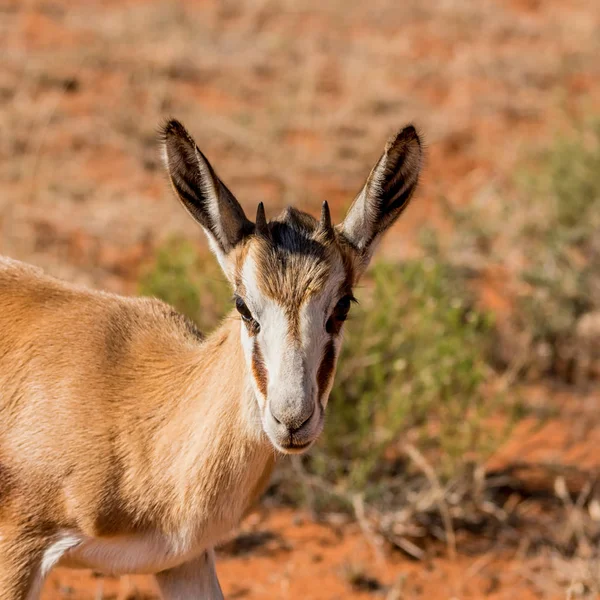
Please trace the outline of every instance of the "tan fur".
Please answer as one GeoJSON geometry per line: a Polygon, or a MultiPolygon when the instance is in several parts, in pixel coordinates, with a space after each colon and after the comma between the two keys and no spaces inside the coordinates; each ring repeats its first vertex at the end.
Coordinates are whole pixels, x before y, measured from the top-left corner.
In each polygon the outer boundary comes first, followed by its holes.
{"type": "Polygon", "coordinates": [[[20,597],[5,590],[25,583],[9,580],[11,567],[1,561],[36,560],[29,548],[40,547],[60,529],[73,529],[89,537],[120,536],[137,530],[188,531],[193,538],[208,529],[222,535],[234,526],[267,481],[273,465],[273,451],[261,432],[254,400],[244,379],[238,336],[239,319],[230,319],[202,344],[190,325],[168,306],[156,300],[124,298],[68,286],[20,262],[0,260],[0,542],[0,598],[20,597]]]}

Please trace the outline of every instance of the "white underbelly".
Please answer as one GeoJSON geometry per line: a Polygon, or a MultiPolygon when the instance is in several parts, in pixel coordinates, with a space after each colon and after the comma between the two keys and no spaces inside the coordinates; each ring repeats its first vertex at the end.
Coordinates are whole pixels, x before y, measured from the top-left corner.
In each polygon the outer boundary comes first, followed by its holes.
{"type": "MultiPolygon", "coordinates": [[[[196,543],[192,544],[170,539],[165,535],[153,533],[148,533],[104,539],[93,539],[77,536],[71,533],[64,533],[65,537],[74,541],[67,550],[62,553],[56,565],[71,568],[90,568],[109,575],[144,574],[153,574],[179,565],[199,555],[205,548],[202,544],[196,543]]],[[[55,547],[59,547],[60,542],[56,542],[55,547]]]]}

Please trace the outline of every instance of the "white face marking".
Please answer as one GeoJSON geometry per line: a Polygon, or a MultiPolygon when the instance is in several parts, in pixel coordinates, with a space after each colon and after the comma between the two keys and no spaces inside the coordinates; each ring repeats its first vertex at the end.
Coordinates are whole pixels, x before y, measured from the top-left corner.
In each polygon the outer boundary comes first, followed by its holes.
{"type": "MultiPolygon", "coordinates": [[[[259,335],[261,350],[269,371],[275,378],[278,374],[282,365],[278,363],[277,358],[283,356],[290,346],[289,335],[289,322],[282,306],[264,295],[257,286],[256,267],[252,256],[248,256],[242,271],[242,281],[246,291],[246,302],[255,319],[260,323],[261,329],[259,335]]],[[[248,338],[252,339],[244,328],[248,338]]]]}
{"type": "MultiPolygon", "coordinates": [[[[322,361],[326,345],[333,339],[337,358],[342,339],[342,332],[332,338],[325,328],[326,321],[330,316],[335,305],[339,299],[339,290],[345,278],[344,272],[340,265],[332,275],[325,289],[319,294],[310,298],[301,308],[301,318],[300,322],[303,345],[305,355],[310,358],[310,368],[312,376],[316,380],[319,368],[322,361]]],[[[331,376],[327,389],[323,391],[320,400],[324,408],[326,407],[329,393],[334,382],[331,376]]]]}
{"type": "MultiPolygon", "coordinates": [[[[300,340],[294,340],[290,334],[290,323],[284,307],[275,300],[264,295],[257,284],[256,263],[250,252],[242,268],[241,277],[245,292],[244,299],[250,311],[260,325],[260,333],[252,337],[245,326],[241,325],[241,339],[248,367],[252,371],[252,357],[255,344],[259,345],[267,373],[268,386],[266,399],[252,376],[253,387],[261,410],[263,428],[277,449],[287,451],[286,445],[290,442],[290,430],[302,429],[294,443],[299,445],[312,443],[318,437],[323,425],[323,412],[332,383],[330,379],[319,405],[317,375],[326,347],[332,336],[326,332],[325,325],[339,297],[340,289],[345,278],[345,272],[341,261],[337,261],[324,289],[317,294],[313,294],[300,309],[300,340]]],[[[341,336],[335,340],[336,356],[341,336]]]]}
{"type": "MultiPolygon", "coordinates": [[[[245,301],[252,314],[260,324],[261,328],[259,335],[254,337],[250,335],[245,325],[241,325],[241,339],[247,364],[252,369],[252,355],[255,343],[259,343],[261,352],[269,375],[273,372],[273,377],[279,370],[279,364],[272,357],[282,356],[289,345],[288,340],[289,323],[282,307],[265,296],[258,288],[255,274],[256,266],[253,258],[249,255],[242,269],[242,281],[246,291],[245,301]]],[[[253,387],[262,411],[264,411],[266,399],[258,388],[254,377],[252,377],[253,387]]]]}

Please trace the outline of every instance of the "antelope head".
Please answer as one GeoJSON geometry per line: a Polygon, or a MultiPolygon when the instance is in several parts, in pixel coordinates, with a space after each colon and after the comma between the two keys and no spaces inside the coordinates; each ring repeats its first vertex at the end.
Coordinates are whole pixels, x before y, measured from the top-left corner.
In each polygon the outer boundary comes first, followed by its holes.
{"type": "Polygon", "coordinates": [[[417,185],[422,161],[421,141],[414,127],[409,125],[391,138],[341,224],[333,226],[327,202],[323,204],[320,220],[293,208],[288,208],[277,218],[267,221],[263,204],[259,203],[254,223],[247,218],[237,200],[217,175],[190,135],[178,121],[170,120],[163,129],[163,150],[171,183],[182,204],[202,227],[217,258],[234,291],[235,306],[239,314],[241,342],[264,430],[274,447],[284,453],[304,452],[318,437],[323,428],[325,411],[332,384],[345,321],[354,300],[353,288],[363,273],[381,236],[394,222],[407,205],[417,185]]]}

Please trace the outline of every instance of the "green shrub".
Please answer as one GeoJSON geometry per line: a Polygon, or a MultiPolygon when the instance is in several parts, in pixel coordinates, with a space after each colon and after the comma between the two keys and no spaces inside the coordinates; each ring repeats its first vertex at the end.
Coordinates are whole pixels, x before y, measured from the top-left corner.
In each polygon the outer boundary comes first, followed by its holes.
{"type": "Polygon", "coordinates": [[[600,310],[600,119],[570,138],[560,138],[542,156],[538,169],[520,182],[524,222],[516,231],[514,243],[522,249],[524,265],[520,275],[529,288],[520,297],[521,320],[523,327],[530,331],[535,357],[544,359],[545,368],[567,375],[577,357],[577,340],[575,336],[577,322],[584,314],[600,310]]]}
{"type": "Polygon", "coordinates": [[[586,381],[600,373],[600,361],[581,342],[578,325],[586,314],[597,323],[600,313],[600,119],[595,119],[569,136],[558,137],[550,146],[528,161],[511,185],[501,190],[490,189],[480,197],[486,202],[459,208],[449,206],[448,214],[459,234],[453,240],[452,249],[446,253],[446,260],[466,265],[479,274],[498,267],[506,275],[508,303],[512,310],[503,324],[497,359],[517,374],[537,376],[557,375],[569,381],[586,381]]]}
{"type": "Polygon", "coordinates": [[[171,239],[158,249],[153,260],[140,278],[139,287],[140,294],[159,298],[175,307],[178,311],[195,321],[202,332],[206,333],[213,329],[231,306],[231,291],[213,256],[200,254],[190,242],[171,239]]]}

